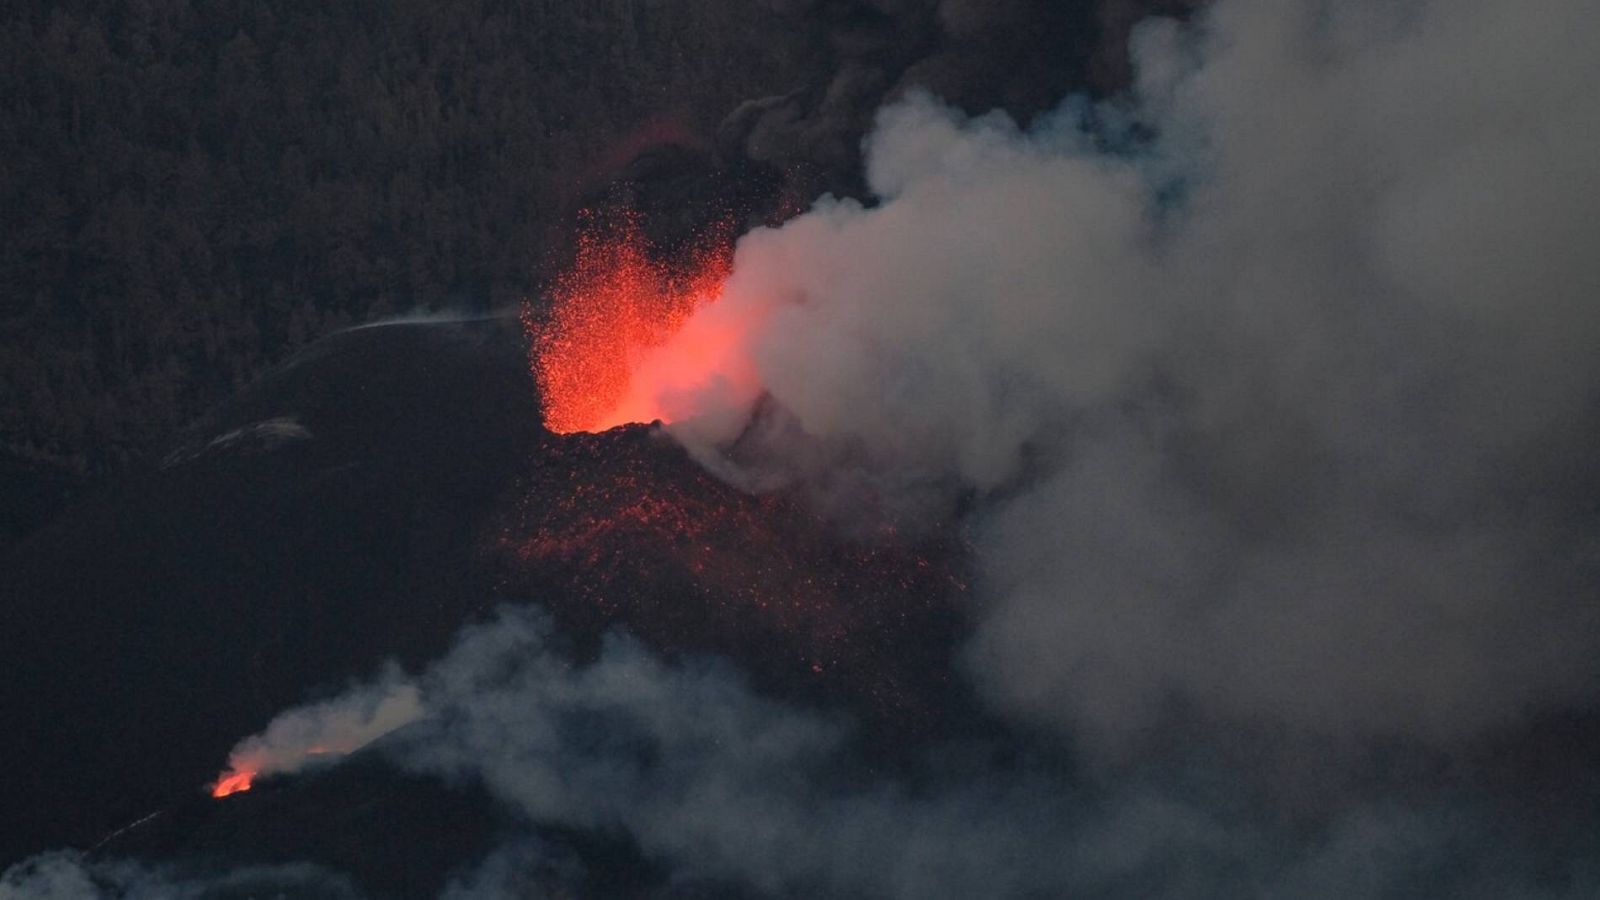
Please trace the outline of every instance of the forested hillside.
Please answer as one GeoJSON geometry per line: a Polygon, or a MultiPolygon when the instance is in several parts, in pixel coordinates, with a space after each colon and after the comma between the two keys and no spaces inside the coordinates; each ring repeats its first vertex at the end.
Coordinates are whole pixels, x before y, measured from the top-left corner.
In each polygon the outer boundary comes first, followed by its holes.
{"type": "Polygon", "coordinates": [[[497,308],[527,295],[540,275],[543,235],[629,134],[645,126],[704,136],[742,99],[786,91],[800,81],[797,29],[750,4],[719,0],[518,0],[361,0],[267,3],[244,0],[14,0],[0,16],[0,460],[0,470],[68,478],[113,470],[307,340],[344,324],[412,310],[497,308]]]}

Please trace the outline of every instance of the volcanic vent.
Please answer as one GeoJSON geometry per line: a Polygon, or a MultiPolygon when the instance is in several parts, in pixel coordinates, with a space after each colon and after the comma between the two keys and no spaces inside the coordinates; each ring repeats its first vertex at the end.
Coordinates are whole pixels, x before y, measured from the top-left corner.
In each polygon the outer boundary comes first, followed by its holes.
{"type": "Polygon", "coordinates": [[[683,330],[693,314],[717,302],[732,265],[732,228],[725,218],[673,253],[649,244],[637,214],[583,215],[574,261],[554,285],[548,311],[522,315],[548,433],[521,482],[496,542],[508,587],[552,607],[562,624],[584,636],[621,624],[662,650],[713,652],[730,656],[762,680],[863,705],[873,717],[924,719],[946,685],[947,654],[954,638],[952,597],[964,591],[959,540],[951,528],[926,528],[911,540],[886,523],[842,535],[794,492],[748,494],[709,474],[652,422],[668,423],[688,411],[671,403],[675,392],[697,390],[737,369],[727,363],[748,335],[695,318],[693,335],[683,330]]]}

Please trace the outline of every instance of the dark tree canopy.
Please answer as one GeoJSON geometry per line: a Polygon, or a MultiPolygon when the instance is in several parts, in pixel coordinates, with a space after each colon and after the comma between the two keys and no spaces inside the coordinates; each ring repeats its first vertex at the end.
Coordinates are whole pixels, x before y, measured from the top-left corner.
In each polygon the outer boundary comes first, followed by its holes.
{"type": "Polygon", "coordinates": [[[722,2],[431,0],[260,3],[241,0],[18,0],[0,20],[0,346],[0,453],[10,466],[103,474],[150,451],[155,441],[314,337],[349,323],[412,310],[500,308],[529,294],[540,278],[545,234],[616,146],[642,127],[705,135],[742,98],[785,90],[796,76],[785,28],[753,4],[722,2]]]}

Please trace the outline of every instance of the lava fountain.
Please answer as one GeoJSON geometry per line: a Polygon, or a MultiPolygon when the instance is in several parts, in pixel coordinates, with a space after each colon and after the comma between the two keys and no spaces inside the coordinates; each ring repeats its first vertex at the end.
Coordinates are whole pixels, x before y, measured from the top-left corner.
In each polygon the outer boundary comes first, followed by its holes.
{"type": "Polygon", "coordinates": [[[548,309],[539,315],[525,305],[522,321],[530,339],[530,364],[542,398],[545,426],[555,433],[598,432],[629,423],[671,422],[685,415],[685,399],[727,378],[745,336],[733,324],[695,315],[718,301],[732,268],[731,235],[728,226],[713,227],[700,241],[672,260],[663,260],[646,239],[637,214],[625,214],[604,222],[587,213],[581,223],[574,263],[555,280],[548,309]]]}

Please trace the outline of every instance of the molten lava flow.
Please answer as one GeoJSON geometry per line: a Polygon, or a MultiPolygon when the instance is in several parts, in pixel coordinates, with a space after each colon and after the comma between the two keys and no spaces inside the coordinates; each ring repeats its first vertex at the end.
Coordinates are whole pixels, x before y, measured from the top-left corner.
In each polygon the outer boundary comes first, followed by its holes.
{"type": "Polygon", "coordinates": [[[588,216],[580,232],[574,264],[556,280],[547,314],[540,318],[525,308],[523,321],[531,340],[531,366],[542,397],[546,427],[557,433],[600,431],[632,422],[669,421],[675,416],[662,402],[662,396],[695,388],[710,377],[737,338],[725,328],[697,328],[683,349],[664,359],[653,352],[681,331],[695,311],[717,300],[731,265],[727,228],[715,229],[688,255],[688,263],[666,263],[653,258],[636,216],[624,214],[616,224],[602,224],[588,216]]]}
{"type": "Polygon", "coordinates": [[[250,790],[257,773],[250,769],[234,769],[222,775],[211,787],[211,796],[215,798],[222,798],[237,793],[245,792],[250,790]]]}

